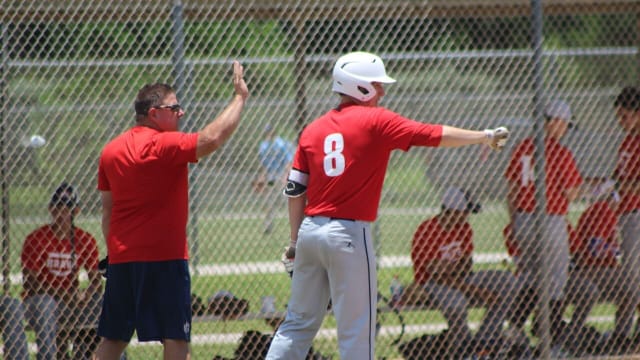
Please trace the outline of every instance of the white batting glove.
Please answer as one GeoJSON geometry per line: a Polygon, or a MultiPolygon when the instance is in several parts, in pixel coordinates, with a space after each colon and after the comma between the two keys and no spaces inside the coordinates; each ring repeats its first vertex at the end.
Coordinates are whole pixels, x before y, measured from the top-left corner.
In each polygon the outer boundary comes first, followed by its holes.
{"type": "Polygon", "coordinates": [[[295,247],[285,247],[285,251],[282,255],[281,260],[285,268],[285,270],[291,277],[293,274],[294,265],[295,253],[295,247]]]}
{"type": "Polygon", "coordinates": [[[505,146],[510,133],[506,127],[499,127],[495,129],[485,129],[484,131],[485,135],[488,140],[488,145],[494,150],[501,150],[505,146]]]}

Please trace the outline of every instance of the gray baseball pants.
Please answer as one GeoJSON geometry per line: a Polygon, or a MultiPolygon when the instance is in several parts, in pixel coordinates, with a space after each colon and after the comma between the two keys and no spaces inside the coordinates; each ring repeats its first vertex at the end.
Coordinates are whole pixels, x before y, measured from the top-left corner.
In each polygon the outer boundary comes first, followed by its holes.
{"type": "Polygon", "coordinates": [[[564,293],[564,288],[568,279],[570,255],[569,250],[569,237],[565,217],[561,215],[543,215],[544,223],[540,239],[536,238],[534,214],[517,212],[514,217],[514,238],[520,250],[520,275],[524,281],[525,286],[536,287],[541,285],[540,281],[547,281],[549,285],[549,294],[551,300],[562,300],[564,293]],[[536,275],[540,273],[543,266],[549,269],[550,279],[536,279],[536,275]]]}
{"type": "Polygon", "coordinates": [[[266,359],[300,360],[305,358],[327,312],[328,302],[332,298],[332,309],[336,319],[340,358],[352,360],[374,360],[377,293],[376,263],[369,222],[338,219],[316,216],[304,218],[299,231],[291,289],[291,295],[285,319],[276,332],[266,359]]]}

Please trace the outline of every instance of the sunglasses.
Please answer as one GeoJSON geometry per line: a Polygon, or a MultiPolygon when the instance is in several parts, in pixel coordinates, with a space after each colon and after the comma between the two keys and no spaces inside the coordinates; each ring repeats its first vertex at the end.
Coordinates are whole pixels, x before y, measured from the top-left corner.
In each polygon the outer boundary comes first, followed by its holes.
{"type": "Polygon", "coordinates": [[[155,106],[152,108],[159,109],[168,109],[175,113],[181,112],[182,108],[180,104],[174,104],[172,105],[167,105],[155,106]]]}

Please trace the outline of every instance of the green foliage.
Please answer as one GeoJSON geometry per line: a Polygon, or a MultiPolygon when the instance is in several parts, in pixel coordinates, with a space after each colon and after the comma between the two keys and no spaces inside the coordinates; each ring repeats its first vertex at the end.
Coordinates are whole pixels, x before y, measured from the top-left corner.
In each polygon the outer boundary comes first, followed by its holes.
{"type": "MultiPolygon", "coordinates": [[[[628,29],[634,28],[635,18],[631,13],[626,15],[594,15],[554,17],[546,21],[545,50],[556,51],[566,49],[570,47],[576,49],[586,49],[598,47],[628,47],[635,46],[635,41],[628,29]]],[[[628,66],[622,57],[606,59],[611,63],[603,67],[602,58],[595,56],[550,56],[545,65],[548,70],[551,83],[567,89],[579,89],[587,87],[599,86],[606,87],[612,84],[625,84],[628,80],[628,74],[619,74],[611,69],[621,69],[628,66]],[[588,77],[583,74],[590,74],[588,77]]],[[[632,73],[638,68],[631,68],[632,73]]]]}
{"type": "Polygon", "coordinates": [[[635,20],[635,15],[630,13],[628,14],[604,14],[600,15],[562,16],[547,17],[545,23],[545,45],[551,48],[564,48],[568,46],[579,48],[598,47],[621,47],[634,46],[635,42],[635,38],[629,30],[634,28],[635,20]]]}
{"type": "MultiPolygon", "coordinates": [[[[175,31],[171,18],[157,21],[146,22],[28,23],[9,24],[9,43],[19,45],[9,48],[10,57],[16,59],[95,59],[170,58],[173,53],[173,44],[175,31]]],[[[282,33],[277,21],[240,21],[200,22],[186,22],[184,29],[186,56],[196,58],[283,55],[287,36],[282,33]]]]}
{"type": "Polygon", "coordinates": [[[287,35],[282,32],[277,21],[204,21],[202,22],[190,22],[185,25],[185,35],[187,51],[186,56],[192,58],[221,58],[255,56],[274,56],[286,54],[287,35]]]}
{"type": "MultiPolygon", "coordinates": [[[[305,24],[306,31],[303,45],[309,54],[327,53],[332,54],[358,49],[369,49],[374,52],[451,51],[469,49],[517,49],[530,47],[530,21],[528,17],[501,18],[462,18],[455,21],[440,18],[424,19],[409,18],[400,20],[376,19],[336,20],[310,21],[305,24]],[[375,32],[370,29],[382,29],[375,32]]],[[[14,59],[75,59],[170,58],[173,53],[173,36],[177,33],[168,12],[166,17],[158,17],[156,21],[135,22],[82,22],[58,23],[32,22],[10,23],[8,27],[10,57],[14,59]]],[[[294,50],[293,38],[297,30],[291,23],[277,20],[190,20],[184,21],[185,56],[192,59],[238,57],[285,56],[294,50]]],[[[559,16],[547,17],[545,23],[545,37],[561,44],[582,47],[613,46],[633,46],[635,39],[629,35],[635,20],[634,14],[559,16]]]]}

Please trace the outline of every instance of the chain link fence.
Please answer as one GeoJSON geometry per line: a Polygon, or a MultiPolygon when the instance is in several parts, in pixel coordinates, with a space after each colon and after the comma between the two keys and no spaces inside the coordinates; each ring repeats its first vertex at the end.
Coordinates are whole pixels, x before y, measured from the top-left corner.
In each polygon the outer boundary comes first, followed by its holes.
{"type": "MultiPolygon", "coordinates": [[[[570,253],[551,264],[556,246],[568,248],[568,235],[540,236],[561,221],[575,229],[605,216],[582,217],[596,200],[592,190],[612,176],[619,146],[625,134],[616,122],[614,100],[623,86],[637,84],[640,4],[636,1],[548,0],[538,9],[535,1],[285,1],[1,1],[0,14],[0,141],[3,289],[2,313],[4,356],[11,359],[12,344],[20,343],[20,326],[24,326],[30,357],[51,350],[55,341],[42,339],[42,326],[35,319],[36,310],[52,306],[26,293],[22,269],[28,263],[39,271],[80,274],[80,290],[57,301],[72,307],[91,285],[92,274],[81,267],[107,255],[101,231],[100,195],[96,188],[97,162],[103,145],[135,123],[133,102],[138,89],[150,82],[174,83],[186,114],[181,122],[184,131],[197,131],[219,113],[232,97],[231,61],[241,60],[251,94],[241,125],[226,146],[191,168],[189,235],[194,303],[191,351],[194,359],[257,359],[282,315],[288,301],[289,279],[278,260],[289,237],[286,201],[280,194],[286,169],[260,159],[264,153],[288,159],[301,127],[339,103],[331,91],[331,69],[339,54],[359,49],[380,54],[396,84],[388,86],[382,105],[415,120],[476,129],[506,125],[513,135],[505,151],[495,152],[480,146],[452,149],[417,148],[391,156],[377,221],[373,225],[378,256],[379,305],[376,358],[380,359],[475,358],[553,358],[635,351],[631,327],[627,344],[615,336],[618,289],[615,266],[624,252],[609,267],[593,268],[590,274],[603,280],[578,287],[587,275],[571,272],[562,298],[554,295],[553,279],[569,267],[570,253]],[[558,98],[569,104],[574,125],[560,141],[570,150],[584,183],[566,215],[543,221],[515,220],[514,232],[536,240],[532,245],[509,240],[511,216],[507,204],[509,167],[522,140],[542,138],[545,105],[558,98]],[[473,272],[466,277],[467,285],[455,289],[433,274],[423,286],[414,285],[414,260],[447,255],[432,245],[446,236],[436,231],[420,232],[422,222],[441,215],[452,186],[468,192],[483,208],[468,218],[473,234],[473,272]],[[98,254],[89,250],[93,242],[72,254],[68,239],[57,240],[63,248],[25,247],[27,236],[52,221],[49,204],[55,189],[64,181],[72,185],[80,198],[75,225],[94,237],[98,254]],[[544,291],[523,294],[506,285],[524,278],[525,267],[512,259],[524,253],[536,255],[535,273],[544,291]],[[471,339],[494,314],[514,314],[504,325],[504,336],[471,339]],[[585,307],[588,312],[583,327],[572,329],[585,307]],[[545,11],[541,23],[536,23],[536,9],[545,11]],[[279,148],[262,142],[277,137],[279,148]],[[595,295],[593,307],[580,300],[595,295]],[[585,292],[597,284],[600,293],[585,292]],[[535,48],[537,28],[541,47],[535,48]],[[565,321],[553,321],[559,312],[565,321]]],[[[95,335],[89,323],[59,309],[58,336],[68,331],[69,339],[59,342],[57,357],[89,358],[95,335]]],[[[329,313],[313,344],[314,359],[339,359],[335,321],[329,313]]],[[[127,359],[161,358],[161,344],[136,343],[135,336],[127,351],[127,359]]],[[[552,175],[531,177],[540,188],[552,175]]],[[[47,293],[50,289],[38,288],[33,293],[47,293]]]]}

